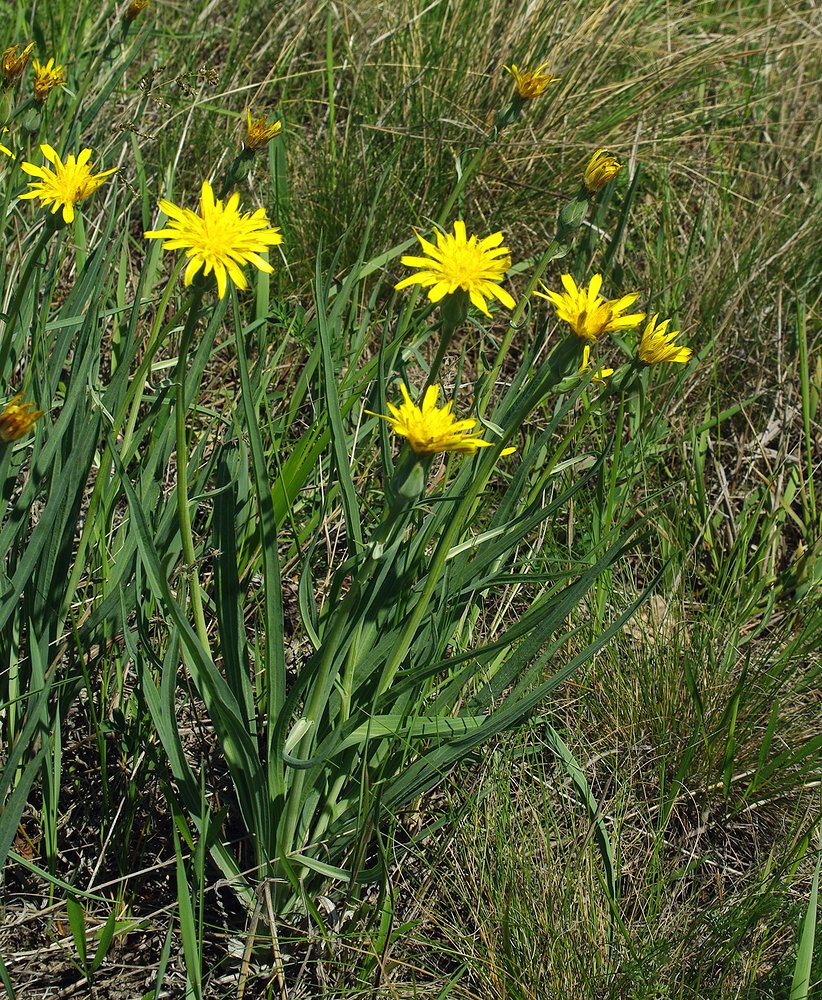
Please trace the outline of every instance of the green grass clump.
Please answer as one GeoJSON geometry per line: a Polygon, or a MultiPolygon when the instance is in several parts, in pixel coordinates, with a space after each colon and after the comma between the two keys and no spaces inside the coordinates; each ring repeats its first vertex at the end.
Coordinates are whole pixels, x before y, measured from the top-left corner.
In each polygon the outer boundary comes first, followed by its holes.
{"type": "Polygon", "coordinates": [[[31,67],[4,60],[0,178],[4,247],[0,268],[0,399],[31,404],[0,421],[0,686],[0,857],[3,861],[0,979],[10,997],[90,989],[107,996],[814,997],[822,980],[817,925],[820,753],[819,264],[822,234],[818,172],[818,14],[810,2],[671,5],[637,2],[404,4],[170,5],[154,0],[141,9],[81,2],[14,5],[0,13],[0,48],[36,42],[34,56],[62,65],[66,83],[35,102],[31,67]],[[284,240],[269,251],[270,274],[245,258],[248,291],[201,277],[183,285],[183,254],[143,235],[163,227],[159,199],[194,211],[206,177],[224,201],[236,189],[245,214],[262,206],[284,240]],[[584,286],[601,273],[607,298],[640,292],[639,309],[670,319],[696,363],[643,367],[635,361],[642,324],[598,337],[593,365],[617,369],[604,387],[579,371],[582,344],[533,291],[559,289],[562,273],[584,286]],[[434,306],[422,289],[393,287],[415,271],[400,259],[460,218],[479,237],[500,231],[513,259],[502,286],[517,303],[486,317],[457,294],[434,306]],[[420,458],[376,416],[401,403],[400,382],[416,402],[431,383],[492,447],[420,458]],[[65,223],[24,195],[47,142],[64,158],[90,148],[94,173],[118,167],[65,223]],[[594,149],[613,149],[624,169],[582,207],[580,179],[594,149]],[[543,65],[558,78],[534,101],[519,101],[505,66],[543,65]],[[248,106],[283,130],[254,154],[241,151],[248,106]]]}

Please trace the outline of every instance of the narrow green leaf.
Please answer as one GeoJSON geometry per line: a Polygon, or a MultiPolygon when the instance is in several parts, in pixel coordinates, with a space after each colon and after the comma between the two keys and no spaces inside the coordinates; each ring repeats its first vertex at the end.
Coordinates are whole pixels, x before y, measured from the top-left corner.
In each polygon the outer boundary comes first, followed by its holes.
{"type": "Polygon", "coordinates": [[[347,446],[347,436],[343,428],[338,389],[328,328],[327,305],[320,247],[317,252],[314,291],[317,311],[316,320],[322,359],[323,382],[325,393],[324,402],[331,428],[331,441],[337,473],[346,525],[347,542],[349,555],[353,557],[362,551],[362,531],[359,513],[359,500],[353,483],[347,446]]]}
{"type": "Polygon", "coordinates": [[[75,945],[83,969],[88,975],[86,929],[86,918],[84,908],[71,893],[66,900],[67,916],[75,945]]]}
{"type": "Polygon", "coordinates": [[[178,913],[186,970],[189,979],[194,991],[195,1000],[200,1000],[202,993],[202,958],[198,944],[198,937],[191,897],[191,890],[188,882],[177,828],[173,824],[172,831],[176,862],[176,878],[178,913]]]}
{"type": "Polygon", "coordinates": [[[112,909],[100,933],[98,942],[91,965],[91,973],[96,972],[101,966],[107,955],[112,942],[117,925],[117,909],[112,909]]]}
{"type": "Polygon", "coordinates": [[[819,851],[812,881],[808,904],[803,920],[791,988],[790,1000],[809,1000],[810,994],[810,983],[817,922],[817,910],[820,869],[822,865],[822,852],[819,851]]]}

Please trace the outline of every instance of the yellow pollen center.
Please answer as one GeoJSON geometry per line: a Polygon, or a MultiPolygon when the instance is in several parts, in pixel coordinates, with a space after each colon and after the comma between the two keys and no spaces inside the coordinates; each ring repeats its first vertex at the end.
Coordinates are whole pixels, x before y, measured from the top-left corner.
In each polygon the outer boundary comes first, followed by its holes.
{"type": "Polygon", "coordinates": [[[454,282],[467,291],[482,271],[483,256],[476,246],[469,243],[464,246],[450,248],[446,258],[443,262],[442,267],[443,273],[447,279],[454,282]]]}

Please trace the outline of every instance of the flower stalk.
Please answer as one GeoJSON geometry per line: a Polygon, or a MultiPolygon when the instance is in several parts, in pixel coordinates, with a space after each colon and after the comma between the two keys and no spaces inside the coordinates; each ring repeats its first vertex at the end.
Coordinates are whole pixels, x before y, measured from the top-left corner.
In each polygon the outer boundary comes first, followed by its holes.
{"type": "MultiPolygon", "coordinates": [[[[197,323],[199,310],[203,292],[202,284],[198,281],[194,286],[188,315],[181,337],[176,373],[175,427],[176,431],[177,480],[176,485],[178,524],[182,542],[184,562],[188,578],[191,607],[198,639],[206,652],[210,655],[210,648],[203,607],[202,593],[196,559],[188,494],[188,465],[189,459],[187,435],[186,374],[190,346],[197,323]]],[[[196,400],[200,386],[196,386],[192,396],[192,405],[196,400]]]]}
{"type": "Polygon", "coordinates": [[[487,408],[493,388],[500,374],[503,364],[515,335],[520,328],[520,321],[536,285],[548,266],[553,260],[563,257],[567,253],[567,249],[556,236],[546,249],[532,274],[528,284],[513,312],[496,357],[489,373],[486,392],[478,402],[477,413],[484,413],[487,408]]]}
{"type": "Polygon", "coordinates": [[[468,294],[459,288],[454,294],[448,295],[442,303],[440,311],[440,337],[435,356],[431,364],[424,388],[432,386],[437,380],[441,366],[455,333],[466,319],[468,310],[468,294]]]}

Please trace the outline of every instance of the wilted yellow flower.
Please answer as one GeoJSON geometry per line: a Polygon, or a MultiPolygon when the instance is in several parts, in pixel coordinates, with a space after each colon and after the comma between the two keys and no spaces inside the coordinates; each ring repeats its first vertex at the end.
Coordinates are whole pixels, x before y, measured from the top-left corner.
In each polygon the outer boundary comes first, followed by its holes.
{"type": "Polygon", "coordinates": [[[448,401],[443,408],[436,408],[440,387],[436,385],[426,388],[421,407],[413,403],[405,385],[400,384],[404,402],[398,407],[387,403],[391,415],[373,414],[390,423],[395,433],[406,438],[412,450],[418,454],[433,454],[441,452],[456,452],[464,454],[473,454],[480,448],[492,446],[491,442],[484,441],[478,434],[471,433],[478,423],[475,419],[457,420],[452,413],[452,401],[448,401]]]}
{"type": "Polygon", "coordinates": [[[21,76],[28,62],[35,43],[31,42],[24,48],[23,52],[18,55],[19,44],[13,44],[6,49],[0,59],[0,72],[4,86],[9,87],[21,76]]]}
{"type": "Polygon", "coordinates": [[[401,256],[401,263],[422,269],[418,273],[403,279],[394,287],[398,290],[416,284],[429,287],[428,298],[433,302],[437,302],[460,289],[468,293],[471,302],[486,315],[491,317],[485,298],[494,297],[511,310],[516,306],[513,297],[499,285],[511,264],[510,252],[502,243],[503,237],[500,231],[480,240],[474,234],[468,239],[464,222],[456,219],[453,234],[436,231],[436,246],[417,233],[417,237],[427,257],[401,256]]]}
{"type": "Polygon", "coordinates": [[[125,16],[126,20],[130,22],[136,18],[145,7],[149,4],[150,0],[131,0],[130,4],[126,11],[125,16]]]}
{"type": "Polygon", "coordinates": [[[43,206],[52,204],[51,213],[56,213],[59,207],[63,208],[63,219],[67,224],[73,222],[75,215],[74,207],[76,203],[89,197],[101,187],[107,177],[117,171],[116,167],[93,175],[89,162],[92,150],[85,148],[76,156],[69,153],[64,164],[54,148],[47,144],[41,144],[40,149],[46,159],[54,165],[54,170],[24,161],[20,164],[24,171],[39,180],[29,182],[31,190],[21,195],[21,199],[39,198],[43,206]]]}
{"type": "MultiPolygon", "coordinates": [[[[605,379],[609,377],[614,373],[614,369],[601,367],[596,369],[591,378],[592,382],[604,385],[605,379]]],[[[585,344],[583,351],[583,355],[582,362],[579,369],[579,373],[587,373],[591,368],[590,356],[591,348],[589,344],[585,344]]]]}
{"type": "Polygon", "coordinates": [[[675,345],[674,341],[679,336],[680,331],[666,332],[670,321],[666,319],[657,326],[658,314],[655,314],[648,323],[642,335],[638,351],[640,359],[647,364],[666,362],[686,363],[692,356],[692,351],[689,347],[675,345]]]}
{"type": "Polygon", "coordinates": [[[549,85],[559,79],[549,73],[542,72],[548,64],[544,63],[534,70],[519,70],[515,63],[508,67],[502,67],[511,74],[515,81],[518,94],[524,100],[531,100],[542,95],[549,85]]]}
{"type": "Polygon", "coordinates": [[[606,150],[601,148],[593,154],[584,174],[584,186],[589,193],[597,193],[611,180],[615,177],[622,167],[615,157],[606,150]]]}
{"type": "Polygon", "coordinates": [[[44,411],[36,409],[33,403],[20,403],[23,393],[18,393],[7,403],[0,415],[0,442],[9,443],[20,438],[30,431],[38,418],[43,415],[44,411]]]}
{"type": "Polygon", "coordinates": [[[551,291],[543,284],[546,293],[538,292],[534,293],[553,302],[558,318],[569,324],[578,337],[592,343],[604,332],[636,326],[645,316],[644,312],[624,316],[620,315],[637,300],[638,294],[634,293],[615,300],[607,300],[599,294],[603,279],[601,274],[592,276],[588,289],[578,288],[571,274],[565,274],[560,277],[565,290],[562,294],[551,291]]]}
{"type": "Polygon", "coordinates": [[[284,242],[279,229],[270,226],[264,209],[260,208],[251,214],[238,212],[239,194],[234,193],[224,207],[222,200],[216,200],[210,183],[206,180],[202,186],[199,215],[187,209],[180,208],[164,199],[159,202],[159,208],[171,219],[164,229],[144,232],[144,237],[164,239],[163,250],[185,249],[189,261],[185,271],[184,282],[188,287],[201,269],[207,277],[213,270],[217,283],[220,298],[224,297],[229,277],[239,289],[245,289],[248,283],[239,265],[250,263],[266,273],[274,271],[271,264],[261,256],[270,247],[284,242]]]}
{"type": "Polygon", "coordinates": [[[264,115],[257,119],[252,119],[250,106],[247,110],[247,126],[244,145],[247,150],[254,151],[266,145],[273,138],[282,131],[282,123],[278,121],[268,122],[264,115]]]}
{"type": "Polygon", "coordinates": [[[54,58],[50,58],[47,64],[43,65],[36,59],[32,63],[35,75],[34,84],[35,101],[41,105],[47,98],[50,91],[56,87],[65,85],[66,81],[63,67],[55,64],[54,58]]]}

